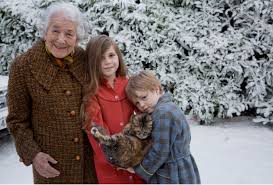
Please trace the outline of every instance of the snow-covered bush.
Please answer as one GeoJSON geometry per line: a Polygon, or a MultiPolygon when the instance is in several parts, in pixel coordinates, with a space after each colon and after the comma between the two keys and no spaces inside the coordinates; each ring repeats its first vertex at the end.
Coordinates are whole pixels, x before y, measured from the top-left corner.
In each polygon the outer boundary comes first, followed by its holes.
{"type": "MultiPolygon", "coordinates": [[[[79,6],[88,19],[89,27],[89,38],[99,34],[107,34],[117,41],[123,52],[130,74],[145,69],[153,70],[161,80],[166,90],[171,92],[174,96],[175,100],[185,112],[198,116],[206,123],[212,122],[215,117],[230,117],[247,114],[249,110],[254,111],[257,117],[255,121],[265,123],[273,123],[273,100],[272,95],[273,55],[273,31],[272,27],[273,21],[273,2],[269,0],[144,0],[95,0],[91,1],[79,0],[74,0],[73,3],[79,6]]],[[[40,10],[44,8],[53,1],[47,1],[43,0],[37,1],[28,0],[17,9],[15,5],[8,2],[4,3],[0,1],[1,23],[1,66],[0,73],[7,73],[7,63],[12,61],[15,55],[27,49],[37,37],[37,18],[40,10]],[[11,30],[15,30],[15,34],[10,34],[11,30]],[[25,31],[19,31],[23,26],[25,31]]],[[[84,40],[80,45],[84,46],[88,40],[84,40]]]]}
{"type": "Polygon", "coordinates": [[[36,17],[38,12],[35,11],[33,1],[0,1],[0,31],[1,35],[0,40],[0,74],[7,74],[8,70],[9,63],[14,59],[16,55],[25,51],[29,48],[36,39],[36,30],[37,32],[36,23],[36,17]]]}

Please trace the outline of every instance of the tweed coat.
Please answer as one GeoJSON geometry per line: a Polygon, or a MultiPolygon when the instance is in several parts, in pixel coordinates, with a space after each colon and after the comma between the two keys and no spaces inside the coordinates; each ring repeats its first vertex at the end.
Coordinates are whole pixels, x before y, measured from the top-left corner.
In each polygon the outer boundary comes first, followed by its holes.
{"type": "Polygon", "coordinates": [[[196,184],[200,183],[200,178],[198,169],[194,159],[190,151],[190,142],[191,138],[189,126],[181,109],[172,102],[169,94],[163,94],[160,98],[152,114],[153,124],[152,137],[153,145],[144,158],[140,165],[134,167],[135,172],[145,179],[148,183],[165,184],[192,184],[192,183],[196,184]]]}
{"type": "Polygon", "coordinates": [[[93,152],[89,144],[87,136],[82,129],[82,125],[80,121],[80,107],[82,100],[82,87],[84,83],[84,58],[85,60],[84,50],[80,48],[75,48],[74,61],[67,70],[61,69],[51,61],[45,49],[43,41],[39,41],[25,53],[15,59],[10,68],[8,88],[8,109],[7,124],[10,131],[14,138],[17,152],[22,162],[26,165],[31,165],[33,159],[37,153],[41,151],[48,154],[59,162],[51,165],[61,172],[57,178],[45,178],[40,176],[33,167],[34,183],[97,183],[96,179],[95,170],[93,162],[93,152]]]}

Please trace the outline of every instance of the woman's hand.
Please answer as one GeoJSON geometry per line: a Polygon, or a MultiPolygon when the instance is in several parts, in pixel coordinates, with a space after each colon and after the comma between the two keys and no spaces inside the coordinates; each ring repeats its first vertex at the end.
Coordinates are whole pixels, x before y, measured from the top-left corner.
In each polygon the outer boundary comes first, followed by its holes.
{"type": "Polygon", "coordinates": [[[57,161],[49,155],[45,153],[41,152],[40,152],[34,157],[33,161],[33,165],[36,171],[42,176],[46,178],[51,178],[56,177],[60,175],[60,172],[51,166],[50,163],[55,164],[57,163],[57,161]]]}

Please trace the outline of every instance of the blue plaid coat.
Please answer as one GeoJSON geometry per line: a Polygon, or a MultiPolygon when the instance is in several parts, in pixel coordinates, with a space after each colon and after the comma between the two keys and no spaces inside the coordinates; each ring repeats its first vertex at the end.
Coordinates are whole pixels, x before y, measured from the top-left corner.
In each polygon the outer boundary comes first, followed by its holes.
{"type": "Polygon", "coordinates": [[[194,159],[190,151],[190,145],[191,135],[189,126],[181,109],[171,101],[170,95],[166,93],[159,100],[152,115],[153,121],[153,126],[152,137],[153,145],[148,152],[141,163],[141,164],[134,167],[135,172],[149,183],[154,184],[171,184],[169,183],[178,184],[200,184],[200,178],[198,169],[194,159]]]}

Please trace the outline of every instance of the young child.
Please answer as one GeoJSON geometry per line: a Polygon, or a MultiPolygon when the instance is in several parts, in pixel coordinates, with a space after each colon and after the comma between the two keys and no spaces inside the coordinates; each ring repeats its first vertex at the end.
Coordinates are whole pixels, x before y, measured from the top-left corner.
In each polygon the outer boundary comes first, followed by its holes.
{"type": "Polygon", "coordinates": [[[153,121],[152,140],[153,145],[145,156],[142,163],[132,168],[134,169],[129,168],[128,171],[135,172],[148,182],[146,183],[156,184],[160,183],[167,184],[171,183],[178,184],[196,184],[200,183],[200,178],[198,169],[194,159],[190,151],[190,142],[191,138],[190,129],[183,113],[179,107],[172,102],[171,97],[168,93],[163,93],[162,87],[160,82],[150,71],[143,71],[131,77],[126,88],[126,92],[128,97],[137,107],[142,112],[151,113],[153,121]]]}
{"type": "Polygon", "coordinates": [[[98,181],[101,184],[142,184],[145,182],[136,174],[132,174],[124,170],[120,170],[118,169],[107,161],[103,153],[102,149],[94,139],[90,132],[91,123],[94,122],[105,128],[108,132],[108,134],[113,134],[122,131],[125,125],[128,121],[135,108],[126,97],[125,88],[128,82],[125,65],[123,62],[122,55],[117,45],[112,39],[105,35],[101,35],[93,38],[89,42],[86,49],[87,55],[87,62],[86,66],[87,72],[87,81],[88,81],[83,100],[83,105],[84,109],[82,109],[85,117],[85,123],[84,127],[87,133],[94,152],[94,160],[98,181]]]}

